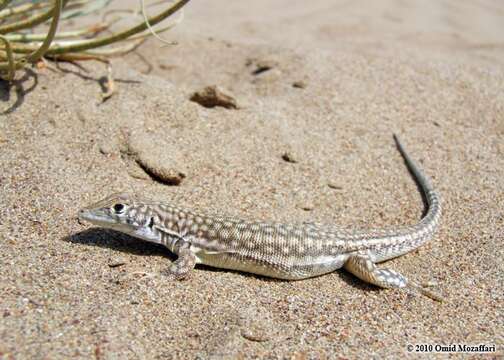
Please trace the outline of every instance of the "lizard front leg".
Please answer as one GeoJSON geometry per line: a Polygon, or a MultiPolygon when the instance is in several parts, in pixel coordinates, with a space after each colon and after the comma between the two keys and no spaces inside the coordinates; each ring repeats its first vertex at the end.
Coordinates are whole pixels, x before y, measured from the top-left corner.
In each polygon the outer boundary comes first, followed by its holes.
{"type": "Polygon", "coordinates": [[[172,263],[168,270],[168,277],[178,280],[182,280],[189,277],[196,264],[196,257],[194,253],[190,249],[189,243],[185,243],[175,252],[178,256],[177,260],[172,263]]]}

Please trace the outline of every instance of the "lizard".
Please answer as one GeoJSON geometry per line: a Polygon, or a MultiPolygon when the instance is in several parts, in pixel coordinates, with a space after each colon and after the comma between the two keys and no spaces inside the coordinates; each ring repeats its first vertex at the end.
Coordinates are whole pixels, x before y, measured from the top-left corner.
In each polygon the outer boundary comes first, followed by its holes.
{"type": "Polygon", "coordinates": [[[342,268],[366,282],[382,288],[404,288],[408,286],[436,300],[443,300],[439,295],[408,279],[400,273],[391,269],[378,267],[376,264],[411,252],[432,238],[438,227],[441,216],[440,196],[416,161],[412,159],[399,138],[394,134],[396,146],[425,197],[428,207],[426,214],[417,224],[388,229],[360,230],[346,230],[333,225],[314,223],[290,224],[245,220],[227,216],[203,214],[162,202],[145,200],[130,193],[115,193],[96,203],[80,210],[77,217],[98,226],[118,231],[146,241],[164,245],[178,257],[168,269],[168,276],[177,279],[187,278],[197,264],[252,273],[268,277],[289,280],[299,280],[326,274],[342,268]]]}

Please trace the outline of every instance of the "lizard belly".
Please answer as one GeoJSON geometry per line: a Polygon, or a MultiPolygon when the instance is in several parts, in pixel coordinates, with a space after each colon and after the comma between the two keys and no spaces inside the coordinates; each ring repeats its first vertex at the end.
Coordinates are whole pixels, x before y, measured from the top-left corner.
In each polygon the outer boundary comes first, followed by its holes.
{"type": "Polygon", "coordinates": [[[333,256],[309,256],[302,258],[289,258],[278,255],[261,255],[244,252],[224,251],[218,252],[192,247],[195,253],[199,263],[218,268],[241,271],[279,279],[290,280],[298,280],[317,276],[325,274],[341,268],[344,264],[348,257],[345,253],[333,256]]]}

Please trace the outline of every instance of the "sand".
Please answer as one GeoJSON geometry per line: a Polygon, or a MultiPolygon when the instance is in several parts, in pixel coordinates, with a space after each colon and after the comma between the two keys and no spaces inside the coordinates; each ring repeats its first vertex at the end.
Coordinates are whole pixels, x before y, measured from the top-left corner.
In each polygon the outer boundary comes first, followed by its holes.
{"type": "Polygon", "coordinates": [[[357,2],[264,0],[255,2],[193,2],[187,6],[184,23],[166,37],[180,43],[166,48],[151,40],[132,55],[113,61],[118,93],[103,103],[100,82],[106,70],[99,64],[83,63],[85,70],[63,63],[60,70],[26,70],[11,88],[1,83],[0,158],[0,358],[24,359],[95,358],[99,359],[258,358],[316,359],[413,356],[406,344],[495,344],[501,356],[504,336],[503,296],[504,162],[504,49],[502,45],[504,9],[498,1],[463,2],[357,2]],[[287,282],[198,266],[189,281],[169,282],[161,276],[145,277],[138,272],[161,274],[173,258],[165,248],[77,222],[77,209],[121,189],[195,209],[246,217],[289,222],[320,221],[352,228],[391,227],[418,222],[423,210],[421,197],[393,144],[392,133],[400,134],[412,156],[419,160],[443,197],[442,225],[433,240],[418,250],[384,264],[420,282],[433,281],[447,300],[442,304],[409,292],[377,289],[342,271],[305,281],[287,282]],[[236,100],[237,109],[207,108],[189,100],[193,93],[214,84],[236,100]]]}

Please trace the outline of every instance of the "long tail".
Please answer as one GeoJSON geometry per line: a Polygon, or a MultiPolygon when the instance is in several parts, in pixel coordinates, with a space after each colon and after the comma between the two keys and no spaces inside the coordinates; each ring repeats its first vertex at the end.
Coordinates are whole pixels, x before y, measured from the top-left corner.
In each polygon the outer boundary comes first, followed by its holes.
{"type": "Polygon", "coordinates": [[[417,162],[410,157],[398,136],[395,133],[393,136],[398,149],[405,161],[408,167],[424,194],[428,204],[428,210],[426,214],[417,226],[437,226],[438,223],[441,216],[441,211],[440,196],[434,189],[430,180],[423,172],[417,162]]]}
{"type": "Polygon", "coordinates": [[[387,260],[407,253],[415,249],[430,239],[435,232],[439,223],[441,216],[441,210],[440,197],[433,187],[429,178],[423,172],[418,164],[410,157],[398,136],[394,134],[394,138],[398,148],[406,164],[425,196],[428,206],[427,214],[415,225],[407,226],[397,229],[371,231],[368,237],[373,238],[376,245],[375,249],[370,249],[374,255],[374,261],[379,262],[387,260]]]}
{"type": "Polygon", "coordinates": [[[439,194],[434,189],[430,180],[423,172],[418,164],[410,157],[398,136],[394,134],[394,139],[398,149],[402,156],[407,166],[421,190],[427,202],[428,209],[425,215],[417,224],[413,225],[404,226],[397,228],[389,228],[349,231],[336,226],[315,223],[304,225],[320,230],[335,234],[336,238],[347,241],[342,250],[345,252],[351,252],[363,250],[370,250],[373,255],[373,262],[379,262],[384,261],[407,253],[415,249],[430,239],[437,229],[441,216],[441,203],[439,194]]]}

